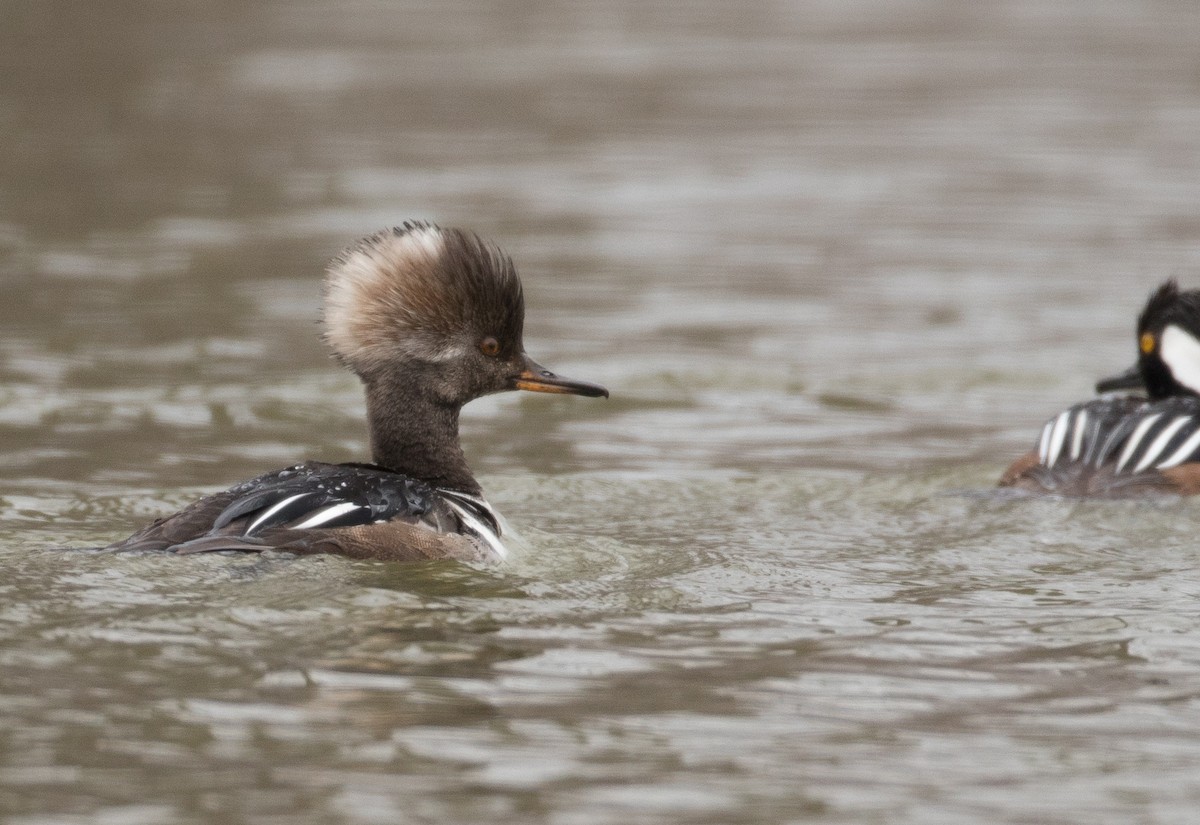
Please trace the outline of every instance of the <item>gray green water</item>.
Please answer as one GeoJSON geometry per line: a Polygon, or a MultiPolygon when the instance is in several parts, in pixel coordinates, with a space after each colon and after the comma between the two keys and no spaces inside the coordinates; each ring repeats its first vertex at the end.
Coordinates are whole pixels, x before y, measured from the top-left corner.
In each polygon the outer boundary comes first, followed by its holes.
{"type": "Polygon", "coordinates": [[[1200,505],[1011,500],[984,493],[1051,415],[1133,358],[1133,317],[1148,291],[1167,275],[1200,287],[1200,8],[1184,3],[608,3],[63,3],[28,1],[0,7],[0,566],[0,821],[17,825],[252,823],[1195,823],[1200,805],[1200,505]],[[611,400],[504,396],[477,401],[464,415],[465,447],[491,498],[525,539],[516,561],[502,569],[351,562],[337,558],[116,556],[49,549],[102,544],[203,492],[300,459],[359,460],[366,451],[360,390],[323,352],[316,324],[323,263],[351,239],[410,217],[475,228],[508,248],[526,278],[530,353],[562,373],[608,384],[611,400]]]}

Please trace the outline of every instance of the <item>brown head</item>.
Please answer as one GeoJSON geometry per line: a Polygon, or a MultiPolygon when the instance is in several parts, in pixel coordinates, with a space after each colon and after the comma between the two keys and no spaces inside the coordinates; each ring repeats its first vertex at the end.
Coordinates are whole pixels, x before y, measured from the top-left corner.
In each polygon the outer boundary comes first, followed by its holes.
{"type": "Polygon", "coordinates": [[[603,386],[561,378],[539,366],[525,353],[522,338],[524,307],[522,285],[510,258],[496,246],[469,232],[416,221],[364,238],[333,261],[328,270],[325,309],[326,339],[339,359],[369,384],[404,382],[442,404],[456,407],[483,395],[513,389],[607,397],[603,386]]]}

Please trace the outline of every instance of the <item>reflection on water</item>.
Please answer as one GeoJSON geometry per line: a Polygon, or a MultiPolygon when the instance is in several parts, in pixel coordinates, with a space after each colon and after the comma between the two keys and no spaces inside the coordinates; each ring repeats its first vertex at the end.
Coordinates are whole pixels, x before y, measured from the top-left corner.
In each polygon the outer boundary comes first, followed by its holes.
{"type": "Polygon", "coordinates": [[[1190,822],[1197,804],[1197,570],[1190,502],[1081,504],[980,495],[1050,416],[1131,358],[1134,314],[1151,288],[1169,274],[1197,285],[1200,78],[1195,57],[1200,15],[1180,4],[998,3],[587,4],[582,2],[197,4],[187,8],[124,0],[114,5],[17,4],[0,29],[0,176],[0,442],[4,580],[0,582],[0,813],[11,823],[375,822],[1190,822]],[[360,386],[330,361],[317,336],[320,270],[345,242],[410,217],[471,227],[505,245],[525,275],[532,355],[613,389],[609,402],[493,396],[467,408],[465,446],[491,497],[527,541],[505,569],[351,563],[337,558],[120,556],[46,549],[100,545],[207,490],[306,457],[349,461],[365,454],[360,386]]]}

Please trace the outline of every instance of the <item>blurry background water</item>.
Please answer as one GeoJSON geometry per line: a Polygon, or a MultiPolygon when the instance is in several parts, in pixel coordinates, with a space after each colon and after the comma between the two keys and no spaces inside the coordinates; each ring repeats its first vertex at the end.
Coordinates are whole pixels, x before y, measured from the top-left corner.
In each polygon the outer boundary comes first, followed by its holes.
{"type": "Polygon", "coordinates": [[[586,0],[193,2],[14,0],[0,8],[0,525],[0,819],[7,823],[892,823],[1192,823],[1200,802],[1200,588],[1195,505],[1013,501],[980,494],[1033,439],[1041,422],[1133,358],[1133,318],[1149,290],[1168,275],[1200,287],[1200,5],[1180,2],[590,2],[586,0]],[[529,545],[506,569],[356,563],[336,558],[107,556],[47,549],[103,544],[200,493],[299,459],[360,460],[366,454],[360,388],[322,350],[317,324],[323,263],[353,238],[411,217],[474,228],[510,250],[527,280],[529,351],[565,374],[607,383],[611,401],[495,396],[467,408],[465,447],[488,492],[529,545]]]}

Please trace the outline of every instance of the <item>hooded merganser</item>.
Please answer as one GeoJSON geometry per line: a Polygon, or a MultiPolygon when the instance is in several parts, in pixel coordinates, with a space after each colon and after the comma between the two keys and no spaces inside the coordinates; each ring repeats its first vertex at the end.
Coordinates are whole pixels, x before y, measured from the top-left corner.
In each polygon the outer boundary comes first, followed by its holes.
{"type": "Polygon", "coordinates": [[[442,558],[493,561],[505,558],[500,519],[485,499],[465,460],[459,443],[458,414],[465,403],[490,393],[515,390],[608,397],[604,386],[559,377],[527,356],[522,343],[524,304],[521,282],[509,257],[494,245],[469,232],[421,222],[410,222],[364,239],[335,258],[328,270],[325,299],[325,338],[339,361],[359,376],[365,386],[373,464],[308,462],[267,474],[202,499],[108,547],[114,550],[163,550],[184,553],[224,550],[257,551],[274,548],[302,554],[331,553],[357,558],[408,560],[442,558]]]}
{"type": "Polygon", "coordinates": [[[1060,495],[1122,498],[1160,492],[1188,495],[1200,493],[1200,291],[1181,292],[1173,279],[1154,291],[1137,321],[1139,360],[1123,374],[1097,382],[1096,391],[1142,390],[1146,395],[1105,396],[1075,405],[1054,417],[1043,427],[1038,447],[1018,460],[1003,474],[999,485],[1060,495]]]}

